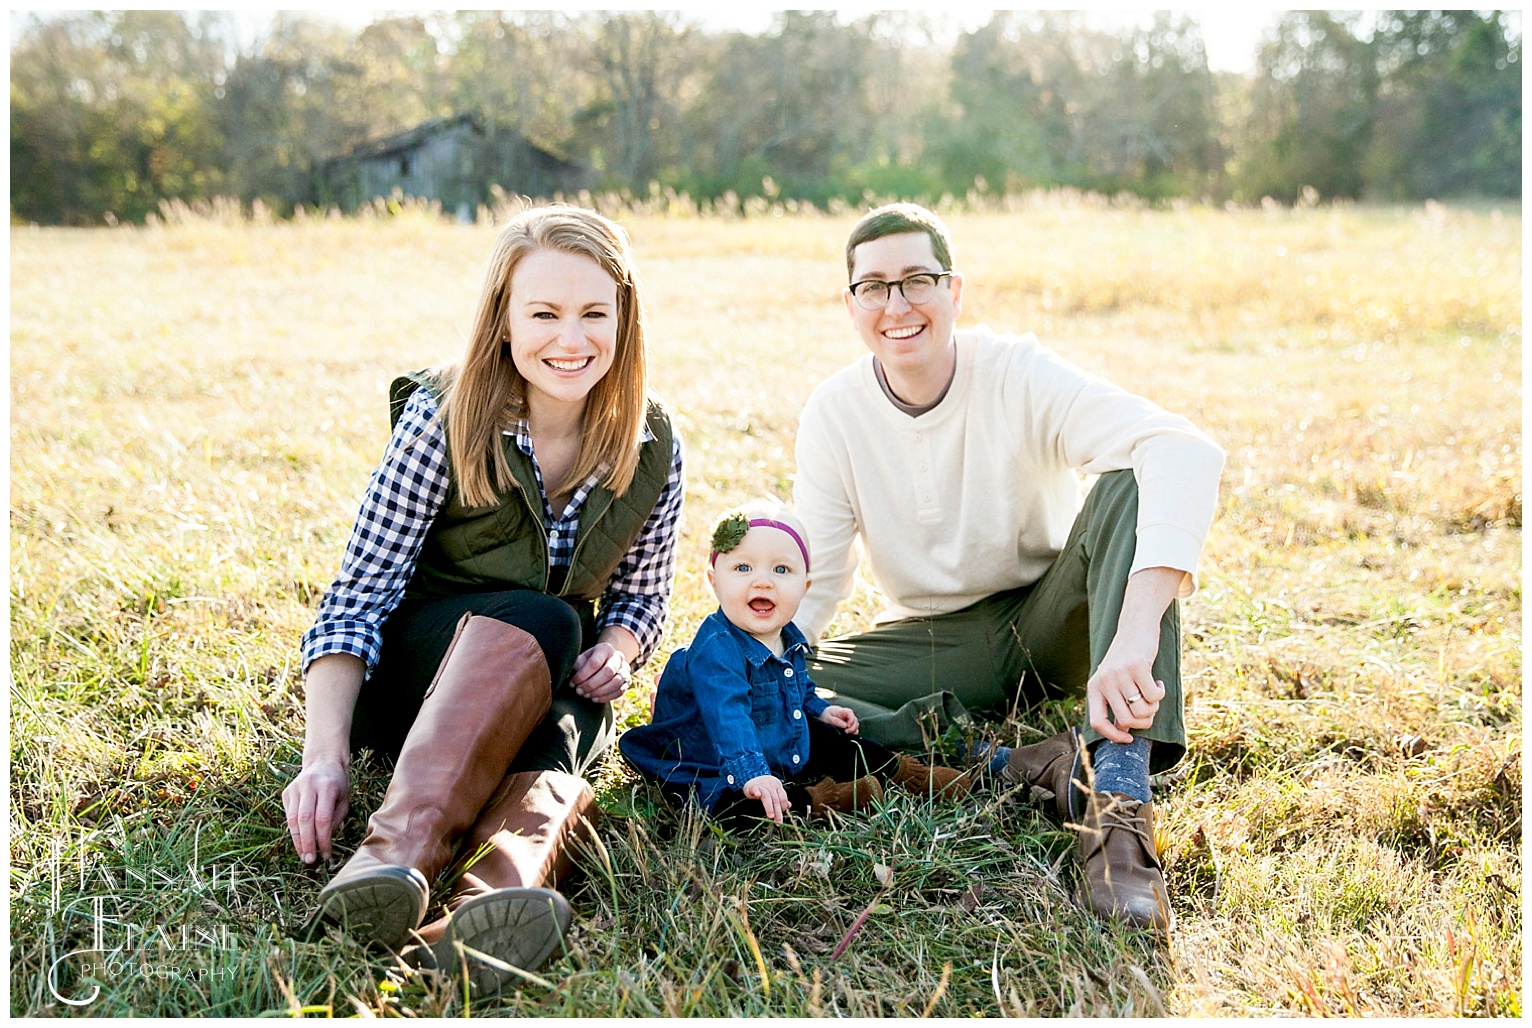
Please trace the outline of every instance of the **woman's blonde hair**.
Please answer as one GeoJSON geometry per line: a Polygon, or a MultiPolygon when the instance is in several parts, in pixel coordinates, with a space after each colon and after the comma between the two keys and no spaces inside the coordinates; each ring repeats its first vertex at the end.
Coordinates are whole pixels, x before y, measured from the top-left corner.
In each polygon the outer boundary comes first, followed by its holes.
{"type": "Polygon", "coordinates": [[[544,482],[550,496],[603,471],[602,484],[620,496],[630,487],[638,462],[638,451],[646,410],[646,353],[641,304],[627,234],[619,225],[591,211],[561,203],[522,211],[500,234],[493,251],[473,328],[462,363],[447,374],[440,411],[447,427],[449,454],[461,501],[471,507],[491,505],[514,481],[502,447],[502,430],[527,414],[526,381],[513,362],[507,333],[511,279],[521,260],[538,250],[555,250],[590,258],[612,277],[617,287],[617,330],[613,365],[587,394],[579,455],[563,482],[544,482]]]}

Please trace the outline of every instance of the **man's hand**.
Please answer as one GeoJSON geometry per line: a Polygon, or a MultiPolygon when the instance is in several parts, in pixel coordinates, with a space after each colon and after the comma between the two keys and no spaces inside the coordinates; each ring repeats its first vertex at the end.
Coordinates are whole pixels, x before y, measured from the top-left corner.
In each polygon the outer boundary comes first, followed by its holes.
{"type": "Polygon", "coordinates": [[[570,682],[579,696],[595,702],[612,702],[626,691],[632,679],[632,672],[627,658],[621,650],[606,642],[599,642],[578,656],[570,682]]]}
{"type": "Polygon", "coordinates": [[[819,720],[840,729],[848,734],[854,735],[859,733],[859,722],[854,711],[844,706],[830,705],[819,716],[819,720]]]}
{"type": "Polygon", "coordinates": [[[296,851],[305,864],[314,865],[317,856],[327,860],[332,856],[331,841],[334,829],[344,818],[349,808],[350,781],[347,767],[337,761],[320,761],[304,768],[284,790],[282,796],[289,832],[296,851]]]}
{"type": "Polygon", "coordinates": [[[1106,657],[1087,683],[1087,710],[1091,727],[1108,740],[1120,743],[1130,743],[1134,740],[1128,729],[1148,729],[1152,725],[1165,691],[1163,684],[1154,679],[1152,669],[1158,638],[1157,630],[1146,658],[1140,641],[1137,652],[1124,652],[1133,649],[1133,642],[1125,642],[1122,633],[1115,638],[1106,657]]]}
{"type": "Polygon", "coordinates": [[[1154,679],[1153,664],[1159,649],[1160,621],[1175,598],[1186,573],[1169,567],[1152,567],[1135,572],[1127,581],[1117,630],[1101,664],[1087,682],[1087,713],[1091,727],[1110,741],[1127,744],[1134,740],[1128,729],[1146,730],[1151,726],[1165,692],[1164,684],[1154,679]]]}
{"type": "Polygon", "coordinates": [[[742,792],[747,796],[760,801],[767,815],[779,824],[783,822],[783,816],[791,808],[782,782],[774,776],[764,775],[752,779],[745,783],[742,792]]]}

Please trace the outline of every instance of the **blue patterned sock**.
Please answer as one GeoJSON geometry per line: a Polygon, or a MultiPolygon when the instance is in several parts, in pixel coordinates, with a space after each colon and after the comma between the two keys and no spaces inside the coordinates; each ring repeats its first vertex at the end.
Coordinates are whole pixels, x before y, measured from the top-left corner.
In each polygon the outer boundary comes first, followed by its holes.
{"type": "Polygon", "coordinates": [[[998,774],[1006,768],[1012,751],[1010,747],[984,743],[975,743],[969,753],[968,758],[969,763],[976,763],[988,756],[988,771],[992,774],[998,774]]]}
{"type": "Polygon", "coordinates": [[[1148,738],[1136,737],[1130,745],[1103,740],[1092,750],[1092,764],[1094,771],[1094,786],[1096,791],[1122,793],[1142,802],[1150,800],[1149,760],[1152,743],[1148,738]]]}

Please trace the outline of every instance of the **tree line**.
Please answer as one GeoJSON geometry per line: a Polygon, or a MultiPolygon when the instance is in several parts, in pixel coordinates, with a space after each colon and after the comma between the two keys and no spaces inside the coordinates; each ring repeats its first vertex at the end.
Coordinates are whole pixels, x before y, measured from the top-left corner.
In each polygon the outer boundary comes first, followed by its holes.
{"type": "Polygon", "coordinates": [[[1520,15],[1489,11],[1284,12],[1267,27],[1250,74],[1211,73],[1198,23],[1188,15],[1161,11],[1147,27],[1091,28],[1077,12],[996,12],[989,22],[945,42],[937,15],[880,11],[845,24],[826,11],[782,11],[765,32],[715,31],[673,12],[458,12],[385,18],[356,32],[304,13],[278,13],[253,38],[226,12],[117,11],[31,18],[11,43],[11,217],[57,225],[141,220],[163,201],[231,197],[286,213],[299,205],[328,206],[322,164],[351,148],[436,118],[472,111],[513,129],[547,151],[592,168],[603,188],[645,194],[656,184],[704,201],[726,196],[856,203],[870,196],[925,200],[1060,186],[1147,198],[1293,202],[1302,197],[1398,200],[1521,196],[1520,15]]]}

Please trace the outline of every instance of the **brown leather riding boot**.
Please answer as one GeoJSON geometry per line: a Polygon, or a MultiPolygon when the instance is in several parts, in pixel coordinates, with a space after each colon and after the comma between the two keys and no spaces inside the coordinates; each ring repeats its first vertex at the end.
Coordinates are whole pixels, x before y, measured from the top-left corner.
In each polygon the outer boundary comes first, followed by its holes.
{"type": "Polygon", "coordinates": [[[470,831],[463,849],[464,871],[456,882],[444,916],[422,927],[417,934],[424,944],[405,954],[412,964],[448,972],[466,966],[471,985],[482,994],[500,988],[514,973],[499,964],[531,971],[542,965],[561,943],[570,918],[570,905],[553,887],[571,872],[570,847],[593,833],[598,811],[592,789],[583,779],[557,770],[508,774],[470,831]]]}
{"type": "Polygon", "coordinates": [[[1095,792],[1088,794],[1077,840],[1077,852],[1082,869],[1084,904],[1100,917],[1121,921],[1137,929],[1168,933],[1174,922],[1154,836],[1154,811],[1152,802],[1140,802],[1124,794],[1095,792]]]}
{"type": "Polygon", "coordinates": [[[492,618],[468,615],[461,620],[402,747],[383,803],[370,819],[368,833],[355,853],[319,895],[320,919],[338,924],[361,942],[397,949],[423,920],[431,882],[451,860],[456,845],[505,776],[506,769],[528,735],[550,709],[551,675],[543,653],[532,634],[492,618]]]}
{"type": "Polygon", "coordinates": [[[1084,815],[1085,797],[1089,792],[1085,767],[1088,758],[1077,730],[1070,729],[1028,746],[1013,748],[1006,767],[999,775],[1001,782],[1005,787],[1029,786],[1029,800],[1051,806],[1062,822],[1079,822],[1084,815]]]}
{"type": "Polygon", "coordinates": [[[841,783],[827,777],[814,785],[804,788],[811,801],[811,816],[822,816],[829,811],[852,812],[870,808],[873,803],[883,798],[882,784],[874,777],[869,775],[850,783],[841,783]]]}
{"type": "Polygon", "coordinates": [[[918,795],[954,800],[967,796],[973,785],[976,776],[971,772],[963,772],[944,766],[929,766],[908,755],[899,754],[896,768],[891,777],[892,783],[918,795]]]}

